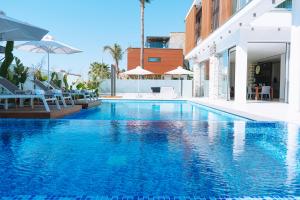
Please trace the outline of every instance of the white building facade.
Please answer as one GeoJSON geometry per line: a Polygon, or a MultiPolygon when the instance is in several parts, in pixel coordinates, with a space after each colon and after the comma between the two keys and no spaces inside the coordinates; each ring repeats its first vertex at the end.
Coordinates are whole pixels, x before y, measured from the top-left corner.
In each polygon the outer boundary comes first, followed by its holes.
{"type": "MultiPolygon", "coordinates": [[[[194,79],[194,97],[205,97],[212,100],[217,99],[222,99],[225,101],[234,101],[241,104],[256,100],[263,101],[276,101],[288,104],[295,110],[300,111],[300,0],[226,0],[221,5],[220,0],[199,0],[194,2],[186,20],[187,24],[187,31],[191,29],[189,24],[192,21],[190,15],[194,10],[196,18],[195,23],[202,24],[202,30],[210,26],[202,22],[199,13],[202,13],[202,19],[206,13],[205,7],[211,6],[213,10],[210,14],[212,17],[211,24],[212,30],[206,37],[196,38],[195,46],[187,51],[186,59],[188,59],[193,67],[195,72],[194,79]],[[225,22],[219,22],[226,13],[223,9],[228,8],[228,4],[233,7],[230,15],[225,22]],[[219,8],[220,12],[216,12],[219,8]],[[218,27],[214,27],[216,23],[218,27]]],[[[187,32],[186,41],[192,35],[187,32]]],[[[203,35],[204,31],[199,32],[203,35]]]]}

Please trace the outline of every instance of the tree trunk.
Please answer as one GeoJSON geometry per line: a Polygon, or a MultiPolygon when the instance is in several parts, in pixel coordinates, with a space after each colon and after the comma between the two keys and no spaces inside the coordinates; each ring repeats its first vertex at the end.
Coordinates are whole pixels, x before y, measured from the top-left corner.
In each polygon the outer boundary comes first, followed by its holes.
{"type": "Polygon", "coordinates": [[[114,81],[115,77],[115,66],[113,65],[111,65],[111,96],[115,96],[115,91],[114,93],[115,88],[114,84],[115,86],[115,79],[114,81]]]}
{"type": "Polygon", "coordinates": [[[114,80],[114,95],[112,96],[116,96],[116,81],[118,77],[118,68],[119,67],[115,66],[114,80]]]}
{"type": "Polygon", "coordinates": [[[144,0],[142,0],[140,4],[142,5],[140,5],[141,7],[141,17],[140,15],[141,19],[141,45],[140,60],[140,65],[143,69],[144,67],[144,42],[145,44],[144,39],[144,14],[145,4],[144,0]]]}

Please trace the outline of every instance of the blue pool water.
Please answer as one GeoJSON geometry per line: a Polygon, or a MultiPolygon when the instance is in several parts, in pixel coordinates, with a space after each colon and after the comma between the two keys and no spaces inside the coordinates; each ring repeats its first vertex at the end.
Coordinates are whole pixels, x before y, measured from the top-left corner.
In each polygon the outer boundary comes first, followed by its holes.
{"type": "MultiPolygon", "coordinates": [[[[72,119],[50,120],[0,120],[0,195],[54,195],[98,195],[102,196],[119,195],[172,195],[219,196],[223,195],[232,196],[275,196],[300,195],[300,131],[298,126],[292,124],[276,123],[261,123],[247,120],[201,107],[196,107],[193,117],[185,111],[196,105],[188,105],[184,102],[182,115],[175,111],[171,112],[170,108],[159,115],[143,104],[141,114],[133,105],[116,104],[114,112],[106,112],[113,102],[104,102],[104,107],[71,116],[72,119]],[[152,115],[166,120],[150,120],[152,115]],[[126,120],[124,112],[131,116],[126,120]],[[132,120],[138,116],[143,120],[132,120]],[[167,114],[177,114],[171,117],[167,114]]],[[[176,102],[175,108],[181,107],[180,103],[176,102]]],[[[166,104],[157,102],[162,107],[166,104]]]]}
{"type": "Polygon", "coordinates": [[[104,100],[101,106],[91,109],[87,110],[65,117],[65,119],[78,119],[101,120],[154,120],[158,121],[175,120],[181,120],[190,121],[195,120],[224,121],[243,120],[247,120],[237,116],[222,112],[202,106],[201,105],[185,101],[139,101],[111,100],[107,101],[104,100]]]}

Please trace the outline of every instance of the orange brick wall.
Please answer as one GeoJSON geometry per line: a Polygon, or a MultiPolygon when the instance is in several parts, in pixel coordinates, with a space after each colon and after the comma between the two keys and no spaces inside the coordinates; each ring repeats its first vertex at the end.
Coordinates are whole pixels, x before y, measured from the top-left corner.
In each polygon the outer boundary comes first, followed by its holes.
{"type": "MultiPolygon", "coordinates": [[[[161,49],[149,48],[145,48],[144,68],[156,74],[164,74],[164,73],[172,70],[177,68],[178,66],[182,66],[184,61],[183,53],[183,49],[161,49]],[[157,57],[161,58],[161,62],[148,62],[148,57],[157,57]]],[[[127,69],[130,70],[140,65],[140,49],[138,48],[130,48],[128,49],[127,58],[127,69]]]]}
{"type": "Polygon", "coordinates": [[[202,29],[201,36],[202,40],[203,40],[209,36],[211,32],[212,14],[212,1],[210,0],[203,0],[202,3],[202,29]]]}
{"type": "MultiPolygon", "coordinates": [[[[188,15],[186,19],[186,38],[185,42],[186,48],[186,54],[188,54],[196,45],[195,37],[196,15],[197,8],[194,6],[188,15]]],[[[201,36],[202,40],[203,40],[209,36],[212,32],[211,26],[212,20],[212,0],[202,0],[202,13],[201,36]]],[[[220,26],[224,24],[232,15],[232,0],[220,0],[219,22],[220,26]]]]}
{"type": "Polygon", "coordinates": [[[232,0],[220,0],[220,17],[219,22],[220,20],[220,26],[224,24],[232,15],[232,0]]]}
{"type": "Polygon", "coordinates": [[[196,37],[195,33],[196,19],[196,7],[194,6],[188,15],[186,19],[186,30],[185,47],[185,52],[186,54],[190,52],[195,46],[196,42],[195,41],[196,37]]]}

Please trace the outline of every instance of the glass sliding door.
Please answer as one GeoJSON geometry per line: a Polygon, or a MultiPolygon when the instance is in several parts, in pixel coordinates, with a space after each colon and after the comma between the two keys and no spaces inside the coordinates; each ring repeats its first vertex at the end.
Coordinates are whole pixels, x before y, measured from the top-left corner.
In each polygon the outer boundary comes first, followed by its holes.
{"type": "Polygon", "coordinates": [[[235,96],[235,69],[236,65],[235,61],[236,57],[236,48],[234,47],[228,50],[229,59],[228,57],[229,64],[228,69],[228,91],[229,95],[227,100],[234,100],[235,96]]]}
{"type": "Polygon", "coordinates": [[[228,76],[229,68],[229,57],[228,50],[226,50],[220,55],[219,60],[218,77],[218,94],[219,98],[224,99],[229,99],[229,80],[228,76]]]}
{"type": "Polygon", "coordinates": [[[209,95],[209,62],[207,61],[205,61],[201,63],[200,70],[200,96],[203,97],[208,97],[209,95]]]}

